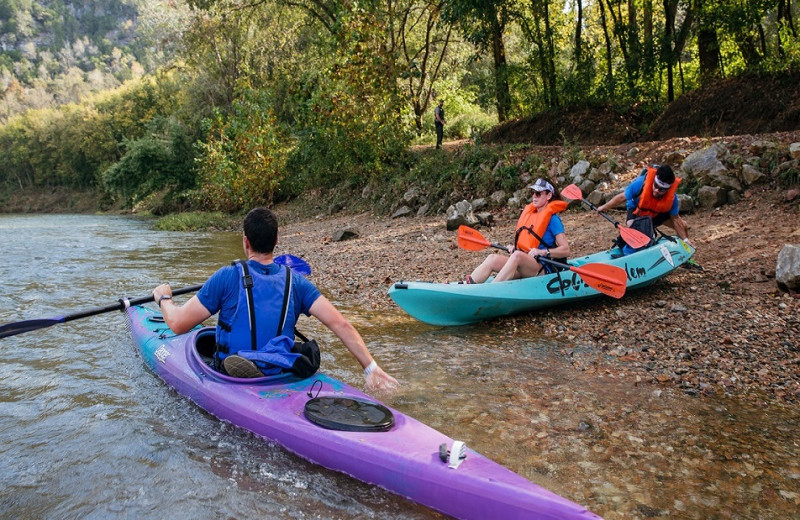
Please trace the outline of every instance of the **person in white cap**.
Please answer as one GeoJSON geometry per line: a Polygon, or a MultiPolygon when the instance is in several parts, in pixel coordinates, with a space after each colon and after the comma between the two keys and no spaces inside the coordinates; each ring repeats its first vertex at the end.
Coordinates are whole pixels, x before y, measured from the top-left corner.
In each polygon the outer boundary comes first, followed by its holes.
{"type": "Polygon", "coordinates": [[[679,237],[688,243],[688,232],[686,224],[679,215],[679,203],[676,191],[682,179],[676,177],[670,165],[650,165],[622,192],[613,197],[607,202],[596,209],[599,213],[621,205],[625,200],[627,209],[627,225],[631,226],[635,218],[648,216],[652,218],[654,227],[665,224],[675,230],[679,237]]]}
{"type": "Polygon", "coordinates": [[[553,272],[560,269],[551,264],[538,261],[540,257],[546,257],[564,263],[570,253],[570,247],[565,234],[563,224],[558,214],[567,209],[567,202],[560,200],[560,195],[552,183],[544,179],[540,178],[527,188],[532,190],[532,202],[525,207],[517,223],[514,243],[507,246],[510,256],[499,254],[491,254],[466,278],[465,283],[484,283],[493,272],[497,273],[493,282],[530,277],[553,272]]]}

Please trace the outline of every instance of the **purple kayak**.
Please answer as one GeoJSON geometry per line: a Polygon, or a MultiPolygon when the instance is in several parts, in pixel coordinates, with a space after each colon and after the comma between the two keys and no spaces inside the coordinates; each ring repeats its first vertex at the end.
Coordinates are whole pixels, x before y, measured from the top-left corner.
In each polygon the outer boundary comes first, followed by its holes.
{"type": "Polygon", "coordinates": [[[176,335],[169,330],[159,312],[144,306],[133,306],[126,310],[135,343],[148,366],[170,386],[216,417],[278,443],[292,452],[314,463],[349,475],[451,516],[464,519],[600,519],[586,509],[535,484],[428,426],[380,403],[365,393],[320,372],[305,380],[289,374],[252,379],[236,379],[214,370],[210,364],[215,342],[214,328],[197,328],[187,334],[176,335]],[[326,410],[338,407],[337,412],[326,416],[326,410]],[[350,424],[351,431],[342,430],[344,423],[350,424]],[[343,405],[354,406],[341,414],[343,405]],[[352,424],[347,421],[356,416],[352,424]]]}

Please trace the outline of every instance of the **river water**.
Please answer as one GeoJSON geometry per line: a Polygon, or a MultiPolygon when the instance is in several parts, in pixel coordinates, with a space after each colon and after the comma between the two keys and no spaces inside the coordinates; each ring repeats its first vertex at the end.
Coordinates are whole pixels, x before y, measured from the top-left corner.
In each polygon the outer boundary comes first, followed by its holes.
{"type": "MultiPolygon", "coordinates": [[[[764,519],[800,518],[800,410],[788,405],[747,404],[720,398],[694,398],[666,389],[616,380],[611,373],[574,371],[555,339],[532,334],[525,342],[494,323],[446,329],[420,324],[398,310],[376,313],[361,308],[358,301],[334,301],[359,329],[382,366],[401,381],[403,387],[384,402],[460,440],[520,474],[608,518],[699,518],[764,519]]],[[[120,313],[109,312],[0,340],[0,519],[210,519],[214,518],[337,519],[430,519],[442,515],[346,476],[313,465],[264,440],[215,419],[169,389],[146,368],[133,347],[120,313]]],[[[37,216],[0,215],[0,323],[55,316],[115,303],[120,296],[146,296],[156,284],[169,280],[174,288],[203,282],[217,267],[242,255],[238,233],[185,233],[153,231],[151,221],[123,217],[51,215],[37,216]]],[[[324,370],[358,387],[363,381],[358,366],[331,334],[312,320],[302,320],[298,328],[322,341],[324,370]]]]}

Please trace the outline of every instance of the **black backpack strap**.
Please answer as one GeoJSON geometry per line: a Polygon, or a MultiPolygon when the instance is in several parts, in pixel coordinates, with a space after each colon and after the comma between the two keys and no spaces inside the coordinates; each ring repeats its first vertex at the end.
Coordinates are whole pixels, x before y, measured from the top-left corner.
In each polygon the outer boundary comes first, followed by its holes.
{"type": "Polygon", "coordinates": [[[523,226],[516,230],[514,242],[514,246],[516,250],[516,248],[519,237],[522,231],[527,231],[542,244],[548,249],[552,249],[556,247],[556,245],[552,245],[545,242],[543,238],[541,237],[534,231],[532,226],[523,226]]]}
{"type": "Polygon", "coordinates": [[[291,282],[292,274],[290,269],[288,266],[284,266],[285,269],[286,279],[283,298],[282,309],[280,319],[278,323],[278,328],[276,332],[275,337],[280,336],[283,330],[287,313],[289,300],[291,291],[291,282]]]}
{"type": "Polygon", "coordinates": [[[246,292],[248,307],[248,313],[251,337],[251,350],[257,350],[257,337],[256,320],[253,293],[253,279],[249,272],[246,260],[236,260],[241,265],[243,270],[243,275],[242,279],[244,288],[246,292]]]}

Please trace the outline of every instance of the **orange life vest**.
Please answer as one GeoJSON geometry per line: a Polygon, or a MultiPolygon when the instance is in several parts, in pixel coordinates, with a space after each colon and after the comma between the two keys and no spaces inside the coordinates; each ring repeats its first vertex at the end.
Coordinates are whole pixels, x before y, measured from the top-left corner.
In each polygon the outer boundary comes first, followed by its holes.
{"type": "MultiPolygon", "coordinates": [[[[543,237],[553,215],[564,211],[568,206],[567,202],[560,200],[555,200],[550,202],[539,212],[533,203],[528,204],[524,209],[520,217],[516,226],[516,241],[515,248],[526,252],[539,247],[540,242],[534,233],[539,237],[543,237]],[[533,233],[529,232],[533,229],[533,233]]],[[[546,248],[555,246],[545,244],[546,248]]]]}
{"type": "Polygon", "coordinates": [[[653,186],[656,174],[657,168],[652,166],[648,166],[646,176],[643,184],[643,188],[638,201],[637,206],[632,213],[637,216],[645,216],[656,217],[657,215],[669,212],[673,206],[675,194],[682,179],[677,177],[665,194],[659,198],[653,197],[653,186]]]}

